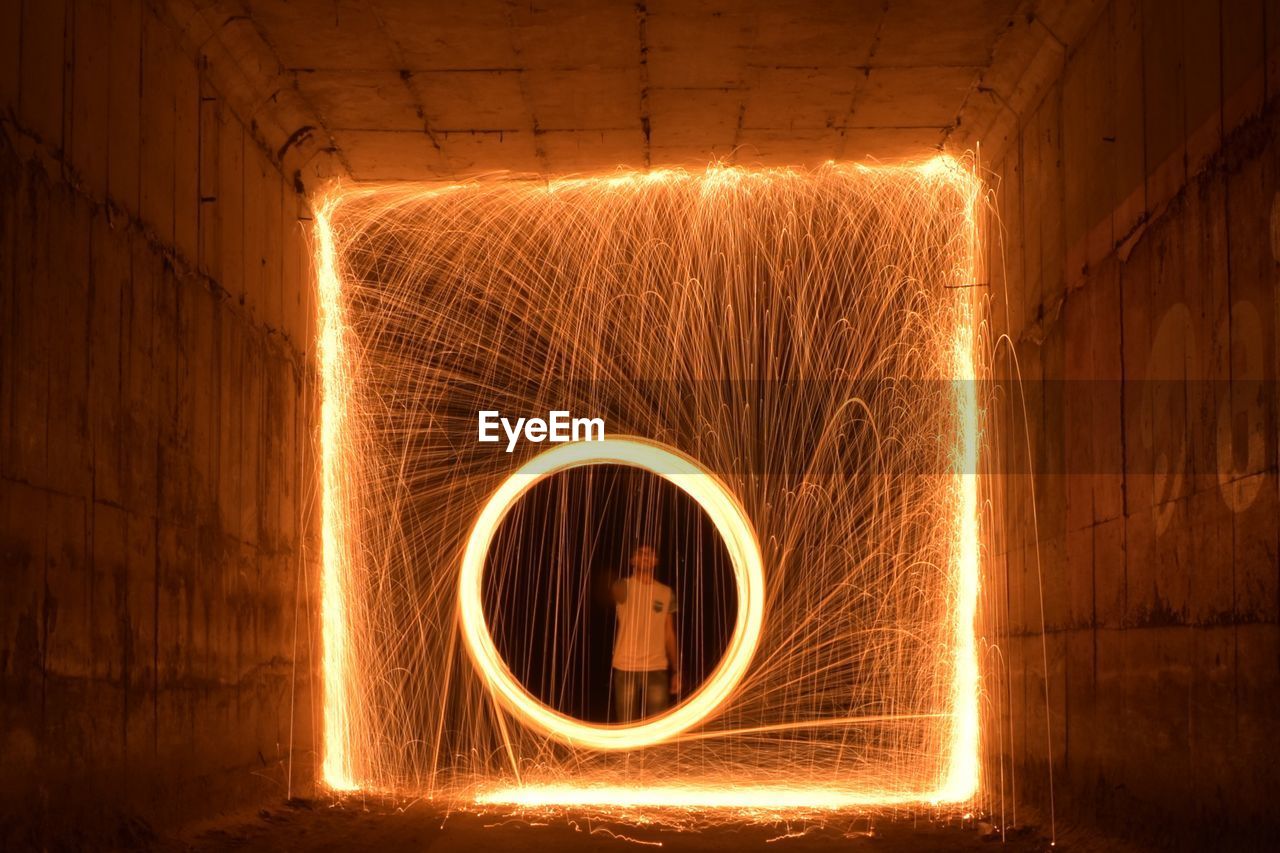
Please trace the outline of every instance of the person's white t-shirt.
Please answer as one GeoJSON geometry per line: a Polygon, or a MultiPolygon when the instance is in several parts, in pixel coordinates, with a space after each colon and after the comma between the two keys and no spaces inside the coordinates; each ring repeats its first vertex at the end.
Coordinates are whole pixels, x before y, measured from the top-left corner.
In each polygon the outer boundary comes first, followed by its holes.
{"type": "Polygon", "coordinates": [[[617,628],[613,657],[613,667],[619,670],[633,672],[664,670],[668,667],[665,645],[665,625],[668,614],[676,613],[676,601],[671,588],[657,581],[643,582],[629,576],[621,582],[625,585],[625,596],[616,606],[617,628]]]}

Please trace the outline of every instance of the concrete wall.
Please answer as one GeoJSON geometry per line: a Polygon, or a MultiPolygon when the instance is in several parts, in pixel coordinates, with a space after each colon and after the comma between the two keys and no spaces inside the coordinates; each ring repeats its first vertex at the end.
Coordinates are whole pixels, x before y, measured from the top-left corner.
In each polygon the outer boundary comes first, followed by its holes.
{"type": "MultiPolygon", "coordinates": [[[[1280,315],[1280,8],[1263,0],[1115,0],[1100,6],[1075,39],[1053,46],[1003,112],[1007,133],[987,137],[987,163],[999,180],[997,207],[1004,238],[991,258],[992,313],[997,332],[1009,335],[1028,394],[1029,446],[1017,410],[1003,411],[1002,516],[993,532],[988,617],[1008,656],[1005,708],[989,734],[989,784],[1024,801],[1048,804],[1050,760],[1059,817],[1099,820],[1109,828],[1187,841],[1199,833],[1248,835],[1275,828],[1280,774],[1280,508],[1277,503],[1277,326],[1280,315]]],[[[1012,376],[1015,362],[1005,350],[1000,372],[1012,376]]]]}
{"type": "Polygon", "coordinates": [[[312,336],[305,205],[260,140],[215,87],[208,57],[191,50],[163,9],[135,0],[48,2],[5,0],[0,25],[0,525],[0,843],[36,843],[70,833],[119,832],[124,839],[160,825],[262,798],[310,794],[314,746],[313,662],[318,656],[314,619],[314,387],[308,353],[312,336]]]}

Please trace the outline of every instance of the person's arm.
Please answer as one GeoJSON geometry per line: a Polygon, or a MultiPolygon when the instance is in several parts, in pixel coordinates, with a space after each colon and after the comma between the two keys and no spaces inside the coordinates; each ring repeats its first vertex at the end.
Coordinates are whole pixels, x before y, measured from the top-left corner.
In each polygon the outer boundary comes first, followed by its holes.
{"type": "Polygon", "coordinates": [[[665,648],[669,667],[671,671],[670,689],[673,694],[679,694],[681,690],[681,672],[673,613],[668,613],[665,622],[665,648]]]}
{"type": "Polygon", "coordinates": [[[619,578],[613,582],[611,586],[613,598],[616,604],[620,604],[625,603],[627,595],[627,583],[625,578],[619,578]]]}

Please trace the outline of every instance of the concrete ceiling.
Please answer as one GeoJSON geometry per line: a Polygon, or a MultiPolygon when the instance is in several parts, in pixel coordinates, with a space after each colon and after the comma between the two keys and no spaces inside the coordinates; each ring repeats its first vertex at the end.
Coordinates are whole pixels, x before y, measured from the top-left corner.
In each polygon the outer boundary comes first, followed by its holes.
{"type": "Polygon", "coordinates": [[[474,0],[166,0],[172,17],[268,148],[304,177],[338,173],[357,180],[448,180],[497,172],[558,174],[677,165],[701,166],[714,159],[743,164],[812,164],[820,161],[913,158],[974,145],[1035,93],[1026,75],[1038,55],[1060,63],[1065,37],[1093,13],[1093,0],[474,0]]]}
{"type": "Polygon", "coordinates": [[[714,157],[741,163],[803,163],[829,159],[896,158],[925,155],[941,147],[990,62],[998,36],[1011,26],[1017,0],[532,0],[454,0],[251,0],[243,5],[252,25],[288,75],[348,174],[359,180],[448,178],[498,170],[544,173],[580,172],[626,165],[704,164],[714,157]]]}

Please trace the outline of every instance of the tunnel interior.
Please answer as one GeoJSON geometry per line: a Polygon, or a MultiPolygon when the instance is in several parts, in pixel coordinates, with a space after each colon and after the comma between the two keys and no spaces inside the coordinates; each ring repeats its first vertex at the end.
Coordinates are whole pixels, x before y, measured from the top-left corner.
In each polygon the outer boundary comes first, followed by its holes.
{"type": "MultiPolygon", "coordinates": [[[[405,0],[8,0],[0,16],[0,720],[0,847],[299,847],[326,833],[348,845],[406,846],[453,831],[455,843],[581,844],[566,826],[585,812],[614,836],[692,849],[770,841],[802,819],[818,848],[879,837],[904,849],[960,849],[976,835],[1026,848],[1264,847],[1277,828],[1280,589],[1277,380],[1280,375],[1280,10],[1268,0],[729,0],[446,4],[405,0]],[[613,755],[530,734],[482,682],[456,629],[456,568],[478,507],[536,446],[511,455],[474,437],[478,408],[602,415],[609,431],[672,443],[722,480],[758,535],[771,614],[734,704],[667,744],[613,755]],[[450,766],[475,779],[555,782],[556,808],[467,803],[451,831],[407,808],[450,766]],[[606,814],[571,791],[626,779],[720,791],[764,786],[773,801],[716,800],[675,817],[623,785],[601,789],[634,803],[606,814]],[[945,499],[967,474],[977,489],[974,618],[955,617],[953,511],[945,499]],[[956,756],[961,636],[973,643],[972,791],[930,799],[956,756]],[[978,467],[953,468],[955,387],[976,388],[978,467]],[[906,791],[905,795],[820,809],[816,789],[906,791]],[[946,362],[959,327],[977,375],[959,378],[946,362]],[[841,649],[788,669],[762,664],[808,648],[841,649]],[[907,716],[947,721],[883,727],[829,721],[907,716]],[[363,467],[328,465],[337,446],[363,467]]],[[[588,722],[610,725],[611,588],[639,539],[656,538],[661,580],[678,594],[687,702],[726,655],[740,614],[731,550],[695,501],[653,474],[598,466],[555,475],[527,493],[488,551],[485,607],[504,660],[539,700],[588,722]],[[501,616],[542,596],[561,608],[501,616]]]]}

